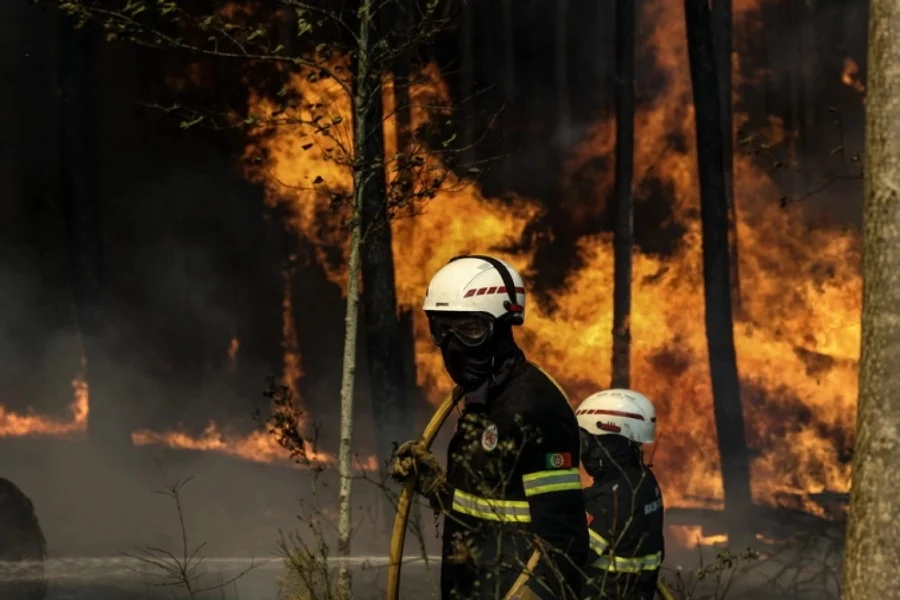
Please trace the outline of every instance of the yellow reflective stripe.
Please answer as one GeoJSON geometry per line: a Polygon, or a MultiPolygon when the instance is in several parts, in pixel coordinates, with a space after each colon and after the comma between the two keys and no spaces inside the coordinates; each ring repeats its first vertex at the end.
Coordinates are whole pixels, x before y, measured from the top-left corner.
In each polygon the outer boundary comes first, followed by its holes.
{"type": "Polygon", "coordinates": [[[603,555],[609,545],[608,541],[599,534],[593,530],[589,528],[590,540],[590,548],[599,555],[603,555]]]}
{"type": "Polygon", "coordinates": [[[526,497],[532,496],[545,493],[569,490],[581,490],[581,484],[579,470],[576,468],[564,470],[555,470],[541,471],[527,474],[522,477],[526,497]]]}
{"type": "Polygon", "coordinates": [[[612,556],[603,556],[593,563],[593,567],[609,572],[630,573],[638,573],[642,571],[650,571],[659,569],[662,563],[662,555],[660,551],[654,554],[635,558],[627,558],[612,556]]]}
{"type": "Polygon", "coordinates": [[[483,498],[456,489],[454,493],[452,507],[454,511],[487,520],[506,522],[519,522],[526,523],[531,521],[529,504],[525,501],[498,500],[483,498]]]}

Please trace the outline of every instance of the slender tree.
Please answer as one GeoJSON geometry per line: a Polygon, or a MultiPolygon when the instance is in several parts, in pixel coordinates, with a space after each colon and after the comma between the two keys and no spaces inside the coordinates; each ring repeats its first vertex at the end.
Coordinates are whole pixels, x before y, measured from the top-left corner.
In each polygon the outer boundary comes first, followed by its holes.
{"type": "Polygon", "coordinates": [[[630,384],[630,355],[631,333],[630,326],[633,236],[633,196],[632,191],[634,140],[634,69],[635,37],[635,0],[616,0],[616,56],[615,63],[616,146],[615,163],[614,288],[612,371],[611,387],[627,388],[630,384]]]}
{"type": "Polygon", "coordinates": [[[57,194],[67,233],[67,248],[75,323],[81,343],[86,378],[90,391],[91,408],[88,435],[94,441],[113,451],[112,456],[120,456],[123,446],[130,445],[128,424],[122,420],[123,415],[117,412],[111,396],[101,385],[105,363],[103,298],[104,294],[104,265],[102,208],[97,169],[96,142],[96,111],[93,76],[94,62],[94,45],[91,32],[74,30],[65,22],[61,29],[61,44],[59,76],[60,103],[59,126],[59,170],[57,194]]]}
{"type": "Polygon", "coordinates": [[[900,404],[896,395],[900,380],[900,161],[900,37],[900,4],[891,0],[872,0],[869,5],[868,66],[866,105],[866,161],[864,177],[862,334],[857,421],[849,518],[844,556],[843,599],[848,600],[865,600],[896,597],[896,575],[900,568],[900,473],[896,466],[900,460],[900,404]]]}
{"type": "MultiPolygon", "coordinates": [[[[359,76],[355,79],[354,108],[355,129],[354,152],[359,164],[354,189],[359,191],[362,228],[362,301],[364,314],[366,351],[377,454],[382,462],[388,461],[392,454],[393,444],[412,437],[406,370],[415,366],[405,364],[400,353],[405,342],[398,310],[392,241],[391,216],[388,210],[383,129],[381,125],[384,115],[380,86],[380,70],[369,65],[365,80],[359,76]]],[[[395,66],[395,100],[405,104],[395,106],[397,131],[398,153],[404,155],[410,152],[408,72],[401,75],[405,80],[400,86],[395,66]],[[406,124],[400,122],[400,113],[405,113],[406,124]]],[[[409,172],[402,172],[396,185],[413,187],[409,172]]],[[[415,205],[395,207],[407,217],[415,205]]],[[[407,57],[398,57],[398,62],[408,69],[407,57]]],[[[372,40],[375,36],[371,34],[359,40],[372,40]]],[[[372,53],[359,53],[359,60],[372,53]]],[[[359,67],[358,74],[363,75],[363,67],[359,67]]],[[[388,528],[393,521],[384,521],[388,528]]]]}
{"type": "Polygon", "coordinates": [[[737,229],[737,213],[734,189],[734,148],[732,94],[732,58],[733,48],[732,35],[733,23],[732,0],[714,0],[712,5],[714,49],[716,53],[719,99],[721,110],[724,154],[723,159],[726,193],[728,202],[729,248],[732,295],[732,309],[735,315],[739,315],[741,311],[738,234],[737,229]]]}
{"type": "Polygon", "coordinates": [[[474,147],[475,137],[473,107],[475,83],[474,45],[473,32],[473,0],[464,0],[461,4],[459,22],[459,42],[461,90],[463,117],[462,130],[463,142],[463,161],[471,164],[475,162],[474,147]]]}
{"type": "Polygon", "coordinates": [[[731,544],[737,544],[744,539],[751,503],[750,475],[733,332],[731,304],[728,240],[728,209],[723,162],[722,128],[710,10],[707,0],[685,0],[686,26],[695,113],[702,228],[702,242],[706,330],[717,434],[725,498],[725,510],[731,544]]]}
{"type": "Polygon", "coordinates": [[[555,16],[555,72],[557,99],[557,135],[567,136],[571,118],[571,111],[569,93],[568,62],[568,32],[569,0],[555,0],[556,11],[555,16]]]}
{"type": "MultiPolygon", "coordinates": [[[[515,67],[516,69],[515,52],[514,17],[513,0],[501,0],[501,15],[503,50],[503,88],[504,110],[509,111],[514,103],[516,95],[515,67]]],[[[507,135],[504,139],[504,147],[503,174],[503,183],[507,188],[511,184],[512,176],[512,161],[510,156],[512,152],[512,147],[509,142],[511,138],[507,135]]]]}

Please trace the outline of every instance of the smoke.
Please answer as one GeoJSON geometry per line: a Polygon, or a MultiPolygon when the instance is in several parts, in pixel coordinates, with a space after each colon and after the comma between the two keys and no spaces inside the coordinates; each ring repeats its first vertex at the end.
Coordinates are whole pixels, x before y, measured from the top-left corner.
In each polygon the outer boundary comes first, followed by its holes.
{"type": "MultiPolygon", "coordinates": [[[[30,82],[0,101],[0,114],[17,116],[16,139],[29,139],[25,158],[3,143],[4,166],[25,159],[27,169],[2,168],[5,188],[18,191],[3,198],[0,274],[0,404],[19,413],[32,406],[36,412],[64,420],[85,345],[89,372],[104,374],[87,380],[96,403],[90,419],[109,427],[165,429],[181,424],[196,435],[212,420],[241,434],[252,431],[251,409],[263,407],[261,394],[266,376],[283,372],[282,327],[283,271],[294,264],[291,294],[303,372],[299,391],[313,421],[324,423],[321,444],[335,449],[343,305],[339,288],[332,284],[303,241],[285,233],[279,215],[265,207],[261,191],[243,182],[234,167],[233,147],[218,147],[201,134],[179,132],[167,119],[136,107],[145,84],[134,70],[135,57],[127,47],[100,47],[97,80],[102,110],[98,123],[104,216],[108,332],[101,338],[79,339],[74,320],[64,231],[54,193],[56,46],[50,43],[29,47],[29,61],[0,60],[3,80],[30,82]],[[233,339],[239,342],[235,356],[228,356],[233,339]]],[[[142,542],[171,547],[179,538],[172,504],[151,492],[180,477],[198,476],[184,491],[192,540],[209,542],[209,553],[271,554],[278,527],[290,528],[309,474],[210,454],[136,448],[122,456],[87,441],[46,439],[0,439],[0,473],[20,485],[33,499],[53,553],[110,553],[142,542]]],[[[530,11],[515,11],[515,95],[496,128],[512,139],[511,182],[497,168],[484,180],[486,194],[510,191],[541,200],[545,209],[524,232],[522,246],[540,247],[533,266],[536,283],[546,292],[557,289],[581,263],[579,239],[608,231],[608,190],[595,186],[613,168],[609,155],[578,161],[571,156],[597,119],[612,112],[612,11],[609,3],[569,3],[569,78],[572,121],[563,136],[556,129],[556,109],[551,3],[533,3],[530,11]]],[[[837,106],[837,113],[823,112],[823,123],[842,118],[840,127],[826,126],[807,144],[800,171],[778,170],[785,189],[800,197],[842,171],[841,153],[829,153],[839,142],[849,155],[862,148],[860,97],[839,79],[845,56],[864,59],[864,2],[831,9],[810,27],[815,39],[830,41],[813,52],[797,53],[793,25],[773,2],[752,18],[765,24],[736,31],[740,55],[737,112],[746,114],[747,134],[771,125],[769,116],[790,117],[792,78],[812,71],[824,97],[837,106]]],[[[671,191],[653,177],[641,188],[635,230],[639,246],[647,254],[671,254],[685,231],[671,217],[671,191]]],[[[841,226],[858,223],[857,183],[847,179],[797,201],[813,207],[811,226],[841,226]]],[[[492,114],[502,106],[503,38],[496,30],[477,37],[476,55],[485,57],[477,79],[490,90],[479,96],[478,113],[492,114]]],[[[53,41],[55,25],[41,15],[3,6],[3,23],[19,24],[1,35],[53,41]]],[[[638,102],[648,102],[663,85],[661,70],[639,51],[638,102]]],[[[380,502],[380,491],[362,484],[356,491],[360,507],[380,502]]],[[[358,450],[371,446],[371,427],[357,427],[358,450]]],[[[369,401],[361,384],[357,407],[364,425],[369,401]]],[[[660,357],[660,369],[678,370],[681,357],[660,357]]],[[[484,11],[474,21],[498,27],[501,19],[484,11]]],[[[796,415],[799,402],[788,397],[784,412],[796,415]]],[[[372,534],[372,550],[384,547],[383,540],[372,534]]],[[[494,138],[488,145],[496,155],[500,143],[494,138]]],[[[746,395],[752,413],[755,397],[746,395]]]]}

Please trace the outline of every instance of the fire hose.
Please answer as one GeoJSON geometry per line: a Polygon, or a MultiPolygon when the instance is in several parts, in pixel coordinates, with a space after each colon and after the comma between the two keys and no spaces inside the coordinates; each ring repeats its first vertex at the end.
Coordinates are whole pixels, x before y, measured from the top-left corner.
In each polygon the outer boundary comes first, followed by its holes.
{"type": "MultiPolygon", "coordinates": [[[[386,590],[386,600],[399,600],[399,581],[402,561],[402,557],[411,503],[415,493],[415,478],[408,478],[405,483],[398,499],[390,546],[386,590]]],[[[445,397],[427,425],[419,441],[428,450],[437,434],[461,396],[457,388],[445,397]]]]}
{"type": "MultiPolygon", "coordinates": [[[[410,510],[415,493],[415,478],[408,478],[399,495],[392,532],[389,556],[386,589],[386,600],[399,600],[399,584],[403,552],[410,510]]],[[[461,389],[456,388],[441,402],[418,441],[427,451],[454,407],[461,398],[461,389]]],[[[536,568],[540,558],[540,554],[536,549],[527,563],[526,568],[513,584],[503,600],[513,600],[525,585],[532,571],[536,568]]],[[[674,600],[661,579],[657,585],[657,590],[664,600],[674,600]]],[[[536,365],[534,365],[552,381],[568,400],[565,393],[557,382],[536,365]]]]}

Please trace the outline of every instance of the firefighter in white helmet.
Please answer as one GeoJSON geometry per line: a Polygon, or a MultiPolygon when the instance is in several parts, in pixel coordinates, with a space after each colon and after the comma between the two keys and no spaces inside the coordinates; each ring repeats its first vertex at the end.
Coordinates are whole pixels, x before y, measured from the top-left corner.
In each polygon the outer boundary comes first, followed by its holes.
{"type": "Polygon", "coordinates": [[[611,389],[592,394],[577,407],[576,414],[582,437],[582,464],[594,482],[584,493],[590,539],[591,555],[586,564],[583,598],[619,600],[653,600],[656,589],[659,571],[664,555],[663,518],[663,499],[657,480],[650,467],[644,464],[641,445],[655,441],[656,413],[652,402],[639,392],[625,389],[611,389]]]}
{"type": "Polygon", "coordinates": [[[446,472],[431,453],[412,441],[399,447],[392,474],[398,480],[416,476],[416,489],[444,513],[441,589],[442,600],[503,599],[524,572],[529,578],[515,598],[564,599],[579,598],[582,579],[581,567],[588,554],[588,536],[584,524],[584,506],[578,469],[580,449],[577,420],[564,392],[544,371],[528,362],[513,338],[513,327],[525,322],[525,285],[519,273],[507,263],[491,257],[478,255],[454,258],[434,276],[428,288],[424,304],[433,343],[440,348],[446,371],[456,384],[465,404],[448,448],[446,472]],[[526,567],[532,556],[540,556],[540,562],[526,567]]]}

